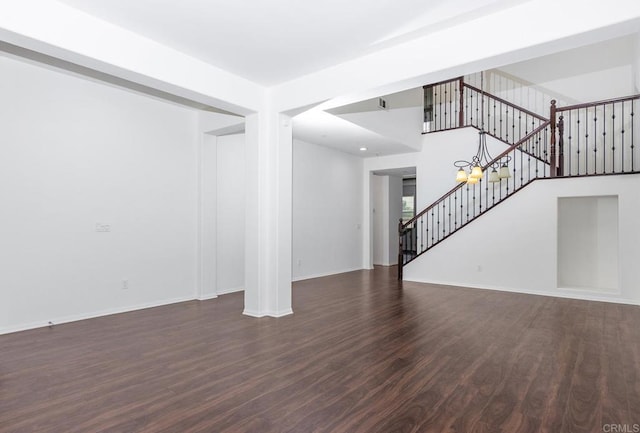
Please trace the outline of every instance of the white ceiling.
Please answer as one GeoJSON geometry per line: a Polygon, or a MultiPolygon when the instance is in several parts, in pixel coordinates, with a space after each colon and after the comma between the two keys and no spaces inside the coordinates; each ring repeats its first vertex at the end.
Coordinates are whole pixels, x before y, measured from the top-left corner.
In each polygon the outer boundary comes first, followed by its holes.
{"type": "MultiPolygon", "coordinates": [[[[59,2],[227,71],[265,86],[280,84],[299,77],[441,29],[463,23],[471,24],[475,18],[531,1],[527,0],[328,0],[313,2],[297,0],[56,0],[59,2]]],[[[364,157],[415,151],[421,147],[422,89],[418,88],[384,96],[390,108],[381,111],[377,106],[377,97],[324,111],[315,109],[294,118],[294,137],[364,157]],[[358,149],[362,146],[368,147],[364,153],[358,149]]],[[[528,71],[549,70],[535,60],[521,67],[528,71]]],[[[600,63],[604,50],[595,50],[594,56],[581,56],[600,63]]]]}
{"type": "Polygon", "coordinates": [[[326,0],[319,1],[285,0],[70,0],[59,0],[63,3],[209,63],[262,85],[274,85],[351,59],[422,34],[526,1],[526,0],[326,0]]]}
{"type": "MultiPolygon", "coordinates": [[[[379,156],[416,151],[417,150],[387,135],[383,135],[321,110],[311,110],[296,116],[293,120],[293,128],[294,138],[336,149],[346,153],[364,157],[379,156]],[[364,151],[360,150],[361,147],[367,147],[364,151]]],[[[417,136],[421,133],[417,131],[417,136]]]]}

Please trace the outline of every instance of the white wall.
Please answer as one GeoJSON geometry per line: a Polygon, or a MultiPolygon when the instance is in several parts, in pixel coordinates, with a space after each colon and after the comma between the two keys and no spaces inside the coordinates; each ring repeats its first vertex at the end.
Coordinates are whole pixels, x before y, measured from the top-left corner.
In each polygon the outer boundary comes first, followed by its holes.
{"type": "Polygon", "coordinates": [[[402,178],[398,176],[382,175],[373,175],[371,179],[371,189],[372,205],[371,210],[373,249],[373,264],[387,266],[393,265],[397,264],[398,246],[398,222],[402,215],[402,178]]]}
{"type": "Polygon", "coordinates": [[[404,276],[406,280],[542,294],[547,295],[600,300],[640,304],[640,289],[636,283],[640,278],[640,269],[637,265],[640,254],[640,233],[637,229],[637,216],[640,212],[640,202],[636,199],[640,185],[640,175],[625,175],[536,181],[488,213],[467,226],[405,267],[404,276]],[[618,195],[619,259],[619,291],[613,294],[609,288],[584,290],[558,288],[557,267],[558,197],[607,196],[618,195]]]}
{"type": "Polygon", "coordinates": [[[399,221],[402,216],[402,199],[403,191],[402,178],[398,176],[388,176],[389,180],[389,202],[388,206],[389,210],[388,227],[388,265],[396,265],[398,262],[398,246],[399,240],[398,227],[399,221]]]}
{"type": "Polygon", "coordinates": [[[618,208],[618,196],[587,196],[559,198],[558,205],[558,235],[557,240],[558,250],[558,288],[579,288],[586,290],[617,293],[619,289],[619,268],[618,253],[619,249],[618,208]]]}
{"type": "Polygon", "coordinates": [[[634,75],[635,93],[640,92],[640,32],[637,32],[634,36],[634,52],[633,56],[634,66],[634,75]]]}
{"type": "Polygon", "coordinates": [[[549,114],[549,103],[552,98],[570,104],[596,101],[631,95],[635,93],[634,61],[635,57],[634,38],[630,36],[624,37],[549,55],[501,67],[500,70],[517,77],[520,82],[489,74],[485,83],[493,94],[538,112],[547,118],[549,114]],[[545,92],[549,96],[543,101],[538,99],[538,90],[545,92]],[[496,88],[490,89],[491,85],[499,87],[507,86],[500,90],[496,88]],[[536,98],[534,106],[533,100],[529,101],[529,98],[536,98]]]}
{"type": "Polygon", "coordinates": [[[245,134],[217,137],[217,267],[217,294],[223,294],[244,289],[245,236],[245,134]]]}
{"type": "Polygon", "coordinates": [[[0,116],[3,120],[0,132],[0,199],[4,206],[0,216],[0,264],[0,333],[102,314],[194,298],[196,289],[197,201],[197,117],[194,111],[6,57],[0,57],[0,116]],[[110,225],[111,232],[96,232],[96,223],[110,225]],[[128,290],[122,290],[123,279],[128,279],[128,290]]]}
{"type": "Polygon", "coordinates": [[[359,269],[362,267],[362,205],[363,185],[362,178],[363,162],[361,158],[331,149],[297,140],[293,142],[293,279],[297,280],[359,269]]]}
{"type": "Polygon", "coordinates": [[[385,245],[384,241],[386,233],[388,236],[388,227],[385,226],[385,214],[388,204],[384,186],[385,176],[371,175],[371,206],[372,236],[373,264],[378,265],[383,265],[385,253],[385,245]]]}
{"type": "MultiPolygon", "coordinates": [[[[469,127],[450,131],[423,135],[422,152],[368,158],[364,159],[364,168],[363,175],[364,191],[370,192],[371,172],[382,170],[416,166],[416,211],[419,212],[451,189],[456,186],[455,178],[456,170],[452,162],[462,159],[468,160],[476,153],[478,144],[478,130],[469,127]]],[[[364,220],[363,233],[363,268],[368,269],[374,264],[372,242],[373,238],[372,197],[365,193],[363,197],[364,220]]],[[[507,146],[491,137],[487,137],[487,145],[492,155],[497,155],[507,146]]],[[[393,231],[397,232],[397,222],[401,214],[401,201],[400,204],[400,213],[394,217],[395,225],[393,231]]],[[[390,246],[396,254],[397,236],[394,246],[390,246]]]]}

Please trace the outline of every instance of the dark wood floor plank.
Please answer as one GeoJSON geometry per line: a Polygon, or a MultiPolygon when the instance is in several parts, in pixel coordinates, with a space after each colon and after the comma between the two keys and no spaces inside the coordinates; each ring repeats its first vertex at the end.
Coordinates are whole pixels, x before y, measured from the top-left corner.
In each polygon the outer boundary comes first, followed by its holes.
{"type": "Polygon", "coordinates": [[[620,424],[640,424],[640,318],[637,314],[636,307],[625,305],[620,307],[620,316],[618,320],[619,326],[618,328],[620,337],[619,346],[621,353],[622,351],[621,361],[624,373],[628,404],[628,412],[629,420],[620,424]]]}
{"type": "Polygon", "coordinates": [[[395,281],[394,268],[378,268],[294,283],[294,315],[279,319],[243,317],[242,294],[238,293],[203,302],[189,302],[0,336],[0,433],[36,432],[261,433],[335,432],[339,433],[448,432],[600,432],[604,423],[633,424],[640,420],[640,311],[638,307],[395,281]]]}

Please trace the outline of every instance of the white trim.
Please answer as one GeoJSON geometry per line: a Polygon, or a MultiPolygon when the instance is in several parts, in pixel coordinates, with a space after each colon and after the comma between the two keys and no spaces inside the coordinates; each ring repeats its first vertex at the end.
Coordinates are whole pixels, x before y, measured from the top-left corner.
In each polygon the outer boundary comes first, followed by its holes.
{"type": "Polygon", "coordinates": [[[293,314],[293,312],[292,308],[287,308],[287,309],[277,312],[272,312],[268,315],[271,317],[273,317],[277,318],[282,317],[293,314]]]}
{"type": "Polygon", "coordinates": [[[334,275],[344,273],[362,270],[365,268],[359,267],[355,267],[343,270],[338,270],[325,272],[314,274],[307,275],[294,277],[292,278],[292,282],[300,281],[310,279],[317,278],[334,275]]]}
{"type": "Polygon", "coordinates": [[[454,287],[497,291],[551,297],[567,299],[572,299],[590,301],[614,303],[632,305],[640,305],[640,300],[627,299],[623,298],[593,296],[588,294],[581,294],[570,292],[572,293],[562,293],[543,291],[545,292],[540,292],[502,287],[489,287],[477,285],[463,284],[458,284],[451,282],[441,282],[429,281],[421,279],[412,279],[404,278],[403,281],[448,286],[454,287]]]}
{"type": "Polygon", "coordinates": [[[386,267],[397,266],[397,262],[393,262],[395,263],[374,263],[373,266],[381,266],[386,267]]]}
{"type": "Polygon", "coordinates": [[[216,299],[218,296],[218,294],[210,294],[206,295],[198,296],[196,299],[200,301],[203,301],[212,299],[216,299]]]}
{"type": "Polygon", "coordinates": [[[223,295],[239,292],[244,291],[244,287],[242,286],[240,287],[231,288],[225,289],[218,289],[217,294],[218,296],[223,295]]]}
{"type": "Polygon", "coordinates": [[[244,315],[255,318],[268,317],[278,318],[293,314],[293,309],[289,308],[279,312],[272,312],[268,311],[264,312],[258,312],[251,310],[245,309],[243,312],[244,315]]]}
{"type": "MultiPolygon", "coordinates": [[[[97,311],[90,313],[73,315],[49,319],[55,325],[106,316],[156,307],[195,300],[193,297],[180,297],[151,302],[130,306],[97,311]]],[[[0,335],[5,334],[49,326],[49,321],[39,321],[6,328],[0,328],[0,335]]]]}
{"type": "Polygon", "coordinates": [[[242,314],[250,317],[259,318],[264,317],[268,314],[246,309],[245,308],[242,314]]]}

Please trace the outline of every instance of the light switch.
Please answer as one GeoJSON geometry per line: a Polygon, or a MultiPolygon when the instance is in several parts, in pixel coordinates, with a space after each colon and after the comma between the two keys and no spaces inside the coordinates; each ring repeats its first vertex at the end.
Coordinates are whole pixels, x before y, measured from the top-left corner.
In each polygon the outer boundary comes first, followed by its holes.
{"type": "Polygon", "coordinates": [[[109,232],[111,231],[111,227],[110,224],[98,223],[96,223],[95,230],[97,232],[109,232]]]}

